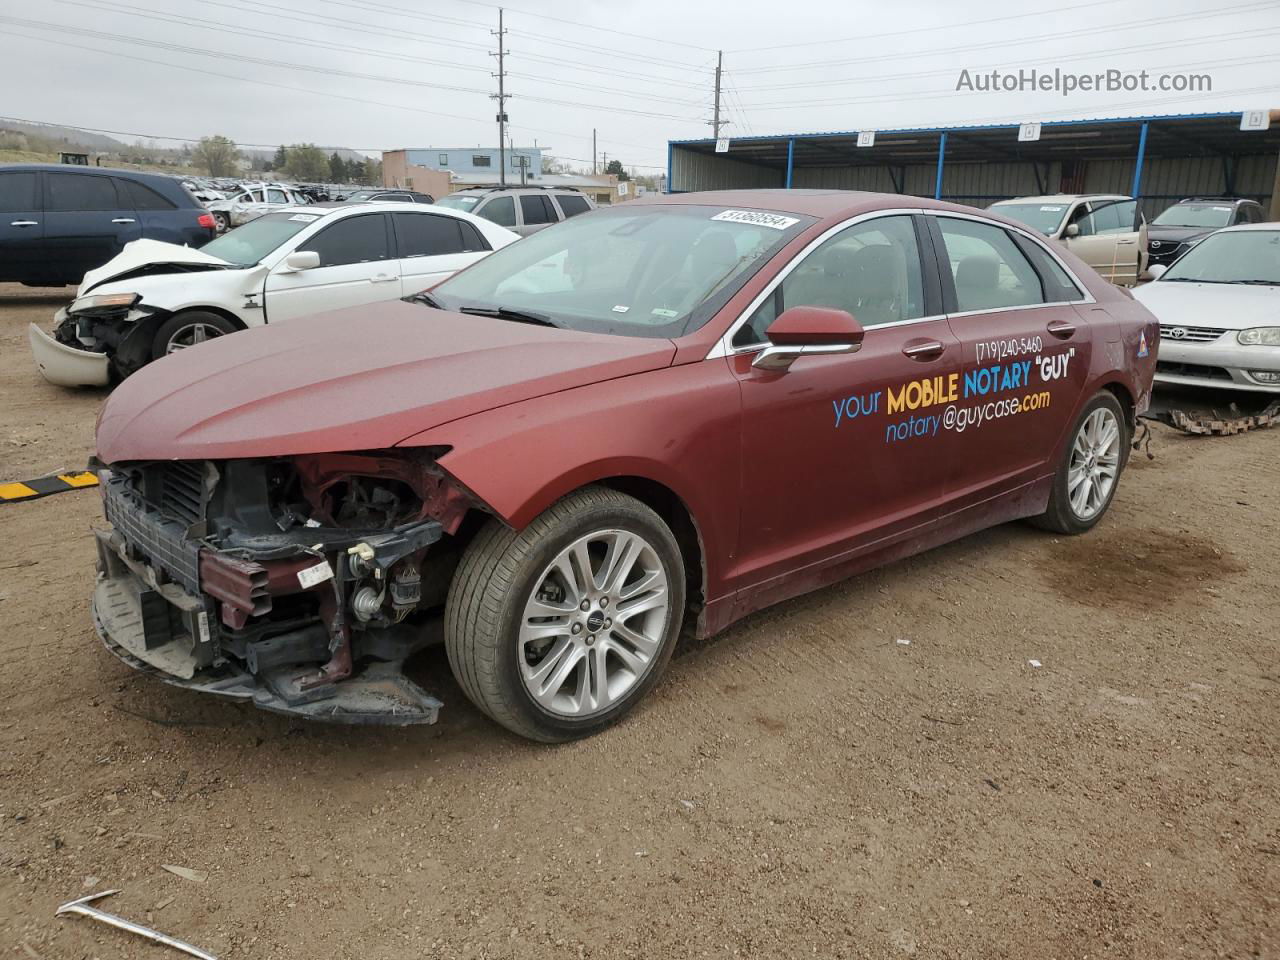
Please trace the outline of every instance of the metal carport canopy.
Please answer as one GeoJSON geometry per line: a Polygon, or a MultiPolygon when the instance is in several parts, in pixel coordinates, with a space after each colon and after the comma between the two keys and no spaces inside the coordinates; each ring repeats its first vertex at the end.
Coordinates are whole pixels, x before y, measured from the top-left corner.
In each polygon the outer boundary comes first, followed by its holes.
{"type": "Polygon", "coordinates": [[[1031,164],[1094,158],[1135,160],[1134,194],[1138,194],[1142,162],[1158,158],[1225,157],[1280,153],[1280,113],[1272,113],[1273,125],[1265,130],[1241,130],[1242,112],[1043,121],[1038,141],[1018,141],[1019,124],[980,125],[884,130],[875,131],[874,146],[858,148],[858,131],[800,133],[768,136],[732,138],[729,153],[715,154],[715,139],[669,141],[668,190],[681,189],[673,180],[673,150],[721,157],[783,172],[788,186],[791,170],[809,167],[896,167],[937,162],[940,174],[944,164],[974,162],[1023,162],[1031,164]]]}

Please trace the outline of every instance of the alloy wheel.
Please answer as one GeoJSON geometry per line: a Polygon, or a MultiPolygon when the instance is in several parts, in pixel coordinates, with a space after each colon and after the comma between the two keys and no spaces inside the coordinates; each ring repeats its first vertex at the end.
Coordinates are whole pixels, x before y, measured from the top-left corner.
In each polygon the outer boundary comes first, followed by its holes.
{"type": "Polygon", "coordinates": [[[222,335],[223,331],[213,325],[197,322],[180,328],[175,332],[166,345],[164,354],[168,355],[222,335]]]}
{"type": "Polygon", "coordinates": [[[1075,437],[1067,473],[1067,492],[1072,511],[1080,521],[1091,521],[1106,505],[1117,480],[1120,466],[1122,431],[1115,413],[1107,407],[1099,407],[1090,413],[1082,423],[1075,437]]]}
{"type": "Polygon", "coordinates": [[[667,572],[655,548],[643,537],[628,530],[611,529],[594,532],[575,540],[555,557],[538,578],[521,616],[517,654],[525,690],[544,711],[560,717],[580,718],[601,713],[625,699],[658,660],[670,612],[671,600],[667,572]]]}

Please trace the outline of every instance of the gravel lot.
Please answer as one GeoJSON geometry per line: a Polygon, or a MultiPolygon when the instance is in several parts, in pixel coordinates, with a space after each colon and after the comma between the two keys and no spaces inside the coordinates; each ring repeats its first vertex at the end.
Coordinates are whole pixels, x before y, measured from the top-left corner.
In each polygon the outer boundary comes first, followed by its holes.
{"type": "MultiPolygon", "coordinates": [[[[1280,957],[1280,667],[1277,662],[1280,430],[1198,440],[1156,427],[1149,459],[1135,455],[1107,521],[1086,538],[1060,539],[1020,525],[1006,526],[770,610],[678,656],[656,694],[628,722],[589,742],[551,748],[521,742],[481,718],[451,682],[442,652],[426,655],[416,678],[447,703],[438,726],[406,730],[357,730],[304,724],[168,687],[129,671],[98,645],[88,615],[98,498],[91,489],[0,509],[0,958],[154,958],[176,955],[82,919],[53,919],[54,907],[95,887],[122,889],[106,906],[231,958],[837,957],[1066,958],[1280,957]],[[163,864],[198,870],[203,883],[170,874],[163,864]]],[[[26,347],[26,323],[46,321],[64,296],[0,286],[0,482],[84,465],[102,392],[65,392],[39,380],[26,347]]]]}

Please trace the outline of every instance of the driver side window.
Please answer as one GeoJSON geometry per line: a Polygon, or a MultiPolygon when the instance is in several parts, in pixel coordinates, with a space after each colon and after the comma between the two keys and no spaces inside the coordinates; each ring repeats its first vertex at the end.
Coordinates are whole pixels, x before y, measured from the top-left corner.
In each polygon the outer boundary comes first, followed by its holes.
{"type": "Polygon", "coordinates": [[[905,215],[894,215],[857,223],[830,238],[803,259],[734,335],[733,346],[742,347],[767,342],[767,328],[783,310],[798,306],[827,306],[851,313],[865,329],[924,316],[923,282],[920,255],[912,219],[905,215]]]}

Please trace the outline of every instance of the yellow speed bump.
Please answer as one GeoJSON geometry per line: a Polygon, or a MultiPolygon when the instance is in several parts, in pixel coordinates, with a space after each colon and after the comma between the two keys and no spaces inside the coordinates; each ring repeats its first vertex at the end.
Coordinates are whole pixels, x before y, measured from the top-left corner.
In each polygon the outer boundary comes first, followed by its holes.
{"type": "Polygon", "coordinates": [[[87,471],[53,475],[29,481],[0,484],[0,502],[9,502],[35,499],[54,494],[85,487],[98,486],[98,479],[94,473],[87,471]]]}

